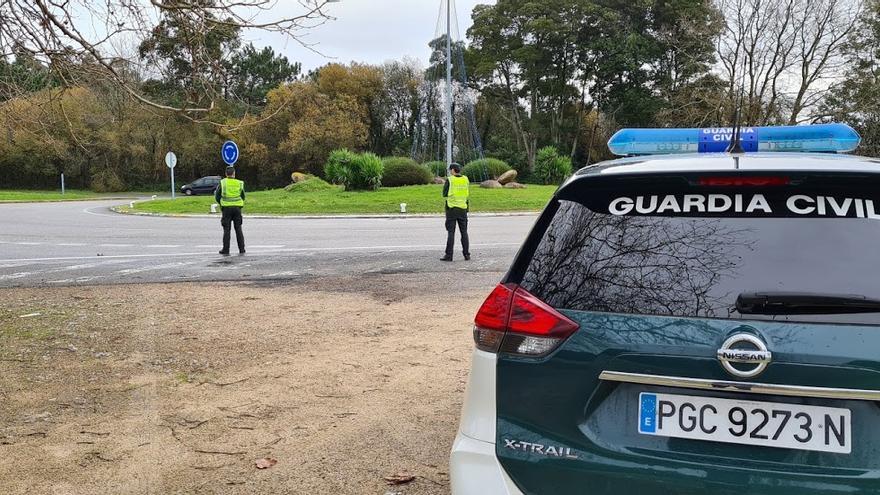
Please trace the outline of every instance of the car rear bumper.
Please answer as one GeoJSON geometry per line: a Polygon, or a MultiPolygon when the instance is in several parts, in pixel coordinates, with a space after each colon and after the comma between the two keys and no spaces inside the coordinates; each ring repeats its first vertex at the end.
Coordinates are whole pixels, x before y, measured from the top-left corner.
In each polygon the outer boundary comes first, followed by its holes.
{"type": "Polygon", "coordinates": [[[522,493],[510,479],[504,471],[495,454],[495,444],[476,440],[459,433],[456,438],[453,446],[450,463],[451,493],[455,495],[522,495],[522,493]]]}
{"type": "Polygon", "coordinates": [[[522,493],[506,474],[499,462],[495,452],[496,422],[496,379],[497,355],[481,351],[475,350],[473,354],[471,368],[461,416],[459,431],[454,443],[450,459],[451,490],[453,495],[467,495],[471,494],[488,495],[521,495],[522,493]]]}

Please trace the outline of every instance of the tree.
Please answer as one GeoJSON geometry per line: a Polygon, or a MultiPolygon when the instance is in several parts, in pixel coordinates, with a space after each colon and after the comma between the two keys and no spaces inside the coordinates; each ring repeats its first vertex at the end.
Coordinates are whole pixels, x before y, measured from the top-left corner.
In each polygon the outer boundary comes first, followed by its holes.
{"type": "MultiPolygon", "coordinates": [[[[186,106],[209,106],[225,88],[227,79],[227,65],[222,62],[240,46],[239,29],[227,18],[220,22],[210,10],[201,15],[191,15],[190,11],[183,9],[171,9],[163,12],[163,17],[147,39],[139,45],[139,55],[160,74],[160,79],[166,88],[175,88],[183,98],[177,102],[186,106]]],[[[196,0],[204,6],[211,6],[213,0],[196,0]]],[[[165,101],[174,102],[173,98],[165,101]]]]}
{"type": "Polygon", "coordinates": [[[332,150],[340,148],[363,149],[366,144],[368,129],[361,108],[351,96],[341,96],[336,99],[317,92],[307,86],[300,95],[302,99],[299,104],[298,117],[290,126],[288,136],[281,144],[281,149],[293,155],[300,168],[316,175],[322,170],[323,162],[332,150]]]}
{"type": "Polygon", "coordinates": [[[383,87],[383,77],[381,69],[373,65],[354,63],[346,65],[333,63],[323,67],[314,74],[314,80],[320,92],[332,98],[343,96],[348,96],[354,99],[357,103],[365,108],[371,107],[378,97],[383,87]]]}
{"type": "Polygon", "coordinates": [[[856,26],[861,10],[861,0],[717,0],[727,26],[717,42],[717,50],[728,86],[727,106],[732,108],[739,98],[740,88],[743,92],[745,121],[757,125],[784,123],[791,125],[811,120],[811,113],[830,88],[834,86],[843,74],[846,65],[843,56],[844,45],[856,26]]]}
{"type": "Polygon", "coordinates": [[[351,118],[362,118],[368,129],[368,142],[362,144],[336,147],[360,148],[368,144],[371,149],[377,149],[383,146],[382,139],[384,132],[385,117],[380,108],[382,96],[385,89],[384,73],[380,67],[366,64],[353,63],[349,65],[335,64],[327,64],[312,75],[318,91],[326,96],[331,100],[348,100],[340,104],[345,108],[350,108],[352,112],[351,118]]]}
{"type": "Polygon", "coordinates": [[[147,3],[129,0],[109,0],[102,2],[75,0],[61,2],[46,0],[4,0],[0,5],[0,58],[5,58],[15,49],[25,51],[47,67],[68,87],[77,86],[82,78],[99,79],[118,86],[139,102],[157,109],[178,112],[192,119],[204,119],[212,110],[222,96],[213,77],[217,74],[216,51],[230,32],[252,29],[279,33],[307,48],[313,48],[302,39],[305,32],[331,19],[325,11],[330,0],[300,0],[301,9],[298,14],[280,18],[271,13],[275,3],[264,0],[152,0],[147,3]],[[184,43],[189,53],[180,54],[190,66],[172,67],[187,76],[187,86],[192,92],[181,102],[165,102],[154,93],[145,92],[138,81],[133,81],[119,68],[137,66],[142,73],[150,73],[152,66],[141,66],[136,53],[121,53],[119,49],[129,39],[145,41],[158,34],[156,48],[161,50],[164,37],[180,33],[185,36],[184,43]]]}
{"type": "Polygon", "coordinates": [[[401,155],[409,155],[412,147],[416,123],[419,117],[421,98],[420,90],[425,82],[418,62],[408,59],[401,61],[388,62],[381,67],[382,79],[382,89],[373,105],[370,134],[370,149],[381,156],[401,155]]]}
{"type": "Polygon", "coordinates": [[[723,80],[711,72],[717,61],[713,40],[719,36],[723,27],[723,20],[720,13],[710,0],[697,1],[675,0],[668,2],[660,3],[654,8],[652,25],[647,30],[653,34],[655,56],[651,66],[649,78],[660,102],[659,107],[652,119],[655,125],[678,127],[709,126],[726,121],[725,109],[719,102],[724,102],[721,91],[725,88],[723,80]]]}
{"type": "Polygon", "coordinates": [[[227,97],[235,100],[239,100],[250,106],[261,107],[266,104],[266,96],[268,92],[282,84],[291,82],[301,73],[301,63],[290,63],[286,57],[275,54],[274,50],[268,46],[258,51],[252,44],[247,44],[230,58],[228,70],[227,97]]]}
{"type": "Polygon", "coordinates": [[[823,103],[820,118],[850,123],[857,129],[863,138],[859,153],[869,156],[880,156],[880,0],[870,0],[855,32],[848,42],[845,49],[849,68],[849,75],[841,84],[830,92],[823,103]]]}
{"type": "Polygon", "coordinates": [[[478,5],[473,12],[474,24],[468,32],[474,52],[472,58],[476,63],[471,70],[482,89],[504,99],[514,126],[519,147],[525,154],[530,168],[534,165],[538,144],[545,135],[553,142],[558,143],[565,123],[567,107],[577,93],[571,85],[578,64],[574,57],[577,41],[576,28],[585,16],[580,2],[573,0],[553,0],[545,2],[532,2],[524,0],[500,0],[496,5],[478,5]]]}
{"type": "Polygon", "coordinates": [[[53,77],[48,68],[37,60],[28,52],[20,50],[13,55],[11,62],[0,56],[0,102],[8,100],[18,94],[29,94],[58,85],[58,81],[53,77]]]}
{"type": "Polygon", "coordinates": [[[529,166],[533,166],[539,144],[552,144],[575,157],[583,154],[584,117],[597,107],[618,124],[652,125],[661,111],[709,81],[708,76],[714,61],[712,41],[721,27],[718,13],[709,0],[671,0],[663,3],[650,0],[554,0],[542,2],[523,0],[499,0],[494,6],[480,5],[473,11],[474,25],[468,33],[472,41],[472,69],[483,96],[505,102],[506,111],[502,114],[513,125],[519,149],[526,155],[529,166]]]}
{"type": "Polygon", "coordinates": [[[673,0],[665,2],[656,2],[649,0],[607,0],[594,15],[595,19],[581,36],[581,58],[586,62],[581,74],[584,87],[600,109],[620,125],[658,125],[657,116],[661,111],[670,107],[680,94],[700,85],[709,74],[715,61],[712,41],[721,29],[720,16],[710,0],[673,0]]]}
{"type": "Polygon", "coordinates": [[[267,96],[267,105],[260,116],[248,117],[263,122],[258,126],[245,126],[232,135],[239,140],[245,151],[249,150],[256,153],[244,154],[242,159],[247,168],[258,174],[259,184],[281,185],[292,171],[302,170],[319,175],[323,174],[323,166],[328,155],[333,149],[344,148],[361,151],[366,148],[369,129],[367,111],[353,96],[341,93],[332,96],[321,91],[319,85],[310,79],[283,85],[270,91],[267,96]],[[265,120],[269,114],[273,118],[265,120]]]}

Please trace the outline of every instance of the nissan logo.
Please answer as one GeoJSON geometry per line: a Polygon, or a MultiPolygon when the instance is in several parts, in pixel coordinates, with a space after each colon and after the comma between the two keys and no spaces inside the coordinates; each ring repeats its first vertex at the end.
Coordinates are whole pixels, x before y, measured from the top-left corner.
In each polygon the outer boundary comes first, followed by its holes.
{"type": "Polygon", "coordinates": [[[761,339],[751,334],[740,333],[732,336],[725,341],[717,352],[717,357],[726,371],[732,375],[741,378],[749,378],[757,376],[765,370],[772,358],[772,354],[761,339]],[[735,367],[734,363],[740,365],[735,367]]]}

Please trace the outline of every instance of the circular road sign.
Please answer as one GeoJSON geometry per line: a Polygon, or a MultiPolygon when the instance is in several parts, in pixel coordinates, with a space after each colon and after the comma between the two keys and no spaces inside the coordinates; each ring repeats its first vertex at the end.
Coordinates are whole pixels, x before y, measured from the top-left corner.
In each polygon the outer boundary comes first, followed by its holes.
{"type": "Polygon", "coordinates": [[[172,169],[176,167],[177,162],[177,158],[175,153],[173,152],[168,152],[165,157],[165,162],[168,168],[172,169]]]}
{"type": "Polygon", "coordinates": [[[230,166],[234,165],[237,161],[239,157],[239,149],[235,142],[231,141],[227,141],[222,145],[221,153],[224,163],[230,166]]]}

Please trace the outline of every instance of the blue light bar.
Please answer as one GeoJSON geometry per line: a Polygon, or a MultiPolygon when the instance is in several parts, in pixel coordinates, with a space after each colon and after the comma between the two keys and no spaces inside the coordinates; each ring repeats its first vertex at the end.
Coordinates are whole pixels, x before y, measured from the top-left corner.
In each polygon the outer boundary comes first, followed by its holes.
{"type": "MultiPolygon", "coordinates": [[[[741,128],[741,145],[746,152],[768,151],[777,152],[851,152],[858,146],[861,138],[855,130],[846,124],[835,123],[800,126],[746,127],[741,128]]],[[[613,154],[623,156],[686,153],[714,153],[725,152],[733,136],[733,128],[723,128],[647,129],[622,129],[612,136],[608,144],[610,150],[613,154]]]]}

